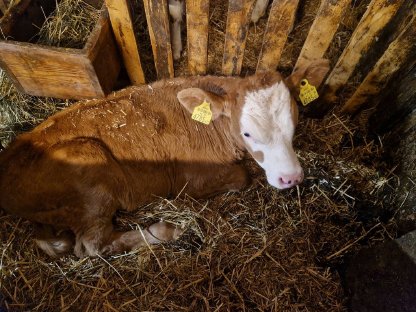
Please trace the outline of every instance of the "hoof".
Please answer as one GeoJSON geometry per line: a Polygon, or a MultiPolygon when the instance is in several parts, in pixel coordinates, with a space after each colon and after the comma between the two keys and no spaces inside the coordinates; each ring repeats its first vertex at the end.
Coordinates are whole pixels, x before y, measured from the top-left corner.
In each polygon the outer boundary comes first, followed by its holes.
{"type": "Polygon", "coordinates": [[[165,242],[172,241],[178,239],[183,232],[183,230],[174,225],[170,223],[164,222],[157,222],[159,223],[152,224],[147,230],[150,235],[158,242],[165,242]]]}

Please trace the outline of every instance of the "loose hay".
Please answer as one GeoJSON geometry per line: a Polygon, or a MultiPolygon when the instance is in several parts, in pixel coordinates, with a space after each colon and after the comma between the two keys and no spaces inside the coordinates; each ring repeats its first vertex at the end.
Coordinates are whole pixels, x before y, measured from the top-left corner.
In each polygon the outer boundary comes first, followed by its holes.
{"type": "Polygon", "coordinates": [[[386,191],[395,183],[380,161],[382,150],[378,143],[361,136],[359,128],[347,119],[333,114],[321,121],[309,120],[301,122],[296,140],[300,158],[305,170],[305,182],[298,187],[287,191],[280,191],[268,186],[263,174],[253,162],[247,159],[255,183],[244,192],[223,194],[207,200],[195,200],[188,197],[169,200],[156,198],[154,203],[142,208],[135,214],[120,213],[117,224],[119,228],[128,229],[149,225],[162,219],[182,226],[187,230],[178,242],[145,248],[123,255],[106,258],[84,259],[69,257],[52,261],[36,249],[30,239],[32,229],[28,222],[6,215],[1,215],[1,291],[5,297],[5,305],[14,311],[134,311],[159,311],[163,310],[190,311],[346,311],[346,298],[341,286],[339,270],[347,256],[361,248],[395,236],[395,225],[390,217],[384,219],[368,213],[375,207],[388,206],[390,201],[386,191]]]}
{"type": "Polygon", "coordinates": [[[11,82],[4,71],[0,70],[0,142],[3,147],[7,146],[16,135],[31,128],[44,120],[46,116],[48,116],[69,105],[72,102],[68,100],[62,100],[30,96],[19,92],[11,82]]]}
{"type": "Polygon", "coordinates": [[[94,6],[82,0],[61,0],[54,11],[46,20],[39,32],[39,38],[38,43],[56,47],[77,48],[83,48],[90,34],[97,22],[100,14],[99,8],[103,5],[103,0],[97,1],[97,6],[94,6]]]}
{"type": "MultiPolygon", "coordinates": [[[[378,138],[369,138],[360,126],[334,113],[321,120],[302,120],[295,141],[305,173],[305,182],[298,187],[287,191],[278,191],[268,185],[261,170],[248,159],[253,180],[252,186],[243,192],[222,194],[207,200],[196,200],[188,197],[171,200],[159,199],[134,214],[120,213],[116,225],[123,230],[147,226],[162,219],[182,226],[186,231],[178,242],[144,248],[121,256],[78,259],[69,257],[53,261],[37,250],[31,240],[32,230],[30,223],[0,212],[0,295],[0,308],[3,304],[12,311],[157,311],[164,310],[189,311],[346,311],[346,298],[341,286],[342,265],[347,257],[361,248],[395,237],[396,228],[392,216],[393,190],[397,182],[382,158],[383,148],[378,138]]],[[[0,81],[1,137],[6,144],[15,133],[32,126],[56,110],[69,105],[68,101],[58,102],[21,95],[11,86],[2,73],[0,81]]],[[[209,43],[209,73],[220,73],[221,68],[227,6],[225,1],[212,1],[211,8],[209,43]]],[[[317,9],[312,0],[307,2],[288,42],[297,51],[283,55],[280,67],[288,71],[293,65],[311,22],[312,11],[317,9]],[[303,34],[296,42],[297,34],[303,34]]],[[[242,73],[252,72],[255,68],[259,45],[258,41],[264,31],[267,18],[263,18],[256,27],[250,28],[242,73]]],[[[186,64],[183,59],[176,69],[178,75],[186,64]]],[[[139,18],[139,32],[145,29],[139,18]]],[[[346,43],[342,43],[332,49],[341,49],[346,43]]]]}

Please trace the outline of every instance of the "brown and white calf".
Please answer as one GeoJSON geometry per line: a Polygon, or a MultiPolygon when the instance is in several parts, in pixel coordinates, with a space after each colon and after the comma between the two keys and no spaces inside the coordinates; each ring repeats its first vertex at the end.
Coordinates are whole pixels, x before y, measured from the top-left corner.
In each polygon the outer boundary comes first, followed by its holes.
{"type": "Polygon", "coordinates": [[[318,60],[297,71],[285,80],[276,72],[267,72],[244,78],[220,77],[189,77],[161,81],[148,85],[130,87],[104,99],[79,102],[46,120],[32,131],[21,135],[0,154],[0,206],[8,212],[33,221],[42,229],[42,235],[37,237],[38,246],[54,257],[73,250],[77,256],[121,253],[146,243],[155,243],[176,238],[178,233],[174,227],[162,222],[154,224],[145,230],[118,232],[113,229],[112,219],[117,209],[131,211],[159,197],[174,196],[182,191],[196,198],[245,187],[248,182],[246,170],[240,161],[247,150],[265,171],[269,183],[280,190],[299,184],[303,178],[303,172],[291,144],[298,116],[297,107],[294,99],[301,79],[307,78],[312,85],[319,86],[328,69],[328,61],[318,60]],[[194,108],[205,101],[209,102],[213,121],[207,126],[190,118],[194,108]]]}

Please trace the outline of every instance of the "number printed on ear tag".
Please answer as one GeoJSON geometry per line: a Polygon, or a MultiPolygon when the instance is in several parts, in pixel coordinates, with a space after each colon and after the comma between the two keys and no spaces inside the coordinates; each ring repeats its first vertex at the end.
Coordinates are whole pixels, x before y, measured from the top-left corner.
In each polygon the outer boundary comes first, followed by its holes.
{"type": "Polygon", "coordinates": [[[319,97],[319,95],[315,87],[315,86],[309,84],[308,80],[306,79],[302,79],[300,85],[300,92],[299,97],[303,105],[305,106],[319,97]]]}
{"type": "Polygon", "coordinates": [[[195,107],[191,117],[192,119],[207,125],[211,122],[212,118],[212,112],[210,108],[210,103],[209,103],[204,100],[205,101],[201,104],[195,107]]]}

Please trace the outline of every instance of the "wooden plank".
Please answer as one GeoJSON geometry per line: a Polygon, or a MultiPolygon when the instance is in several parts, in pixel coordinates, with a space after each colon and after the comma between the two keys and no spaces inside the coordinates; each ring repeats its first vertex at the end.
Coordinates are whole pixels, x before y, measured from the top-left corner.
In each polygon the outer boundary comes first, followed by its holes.
{"type": "Polygon", "coordinates": [[[340,57],[337,63],[325,82],[326,91],[324,97],[324,102],[336,102],[336,93],[349,79],[359,63],[361,56],[365,54],[371,45],[377,38],[381,31],[394,16],[397,12],[404,0],[373,0],[370,4],[367,10],[357,26],[349,42],[340,57]]]}
{"type": "MultiPolygon", "coordinates": [[[[400,75],[389,83],[389,87],[382,90],[377,98],[383,99],[377,105],[377,107],[370,116],[369,121],[369,128],[371,132],[381,134],[388,132],[395,128],[397,129],[406,130],[401,133],[405,133],[413,127],[416,132],[416,112],[415,108],[416,98],[416,55],[412,60],[401,69],[400,70],[400,75]],[[406,116],[414,120],[413,125],[412,123],[404,124],[406,116]]],[[[400,135],[396,138],[400,141],[400,135]]]]}
{"type": "Polygon", "coordinates": [[[416,15],[413,15],[406,28],[402,32],[389,46],[373,68],[352,96],[342,108],[342,112],[353,113],[369,100],[380,92],[386,86],[388,82],[401,67],[406,64],[412,52],[415,58],[416,42],[416,15]]]}
{"type": "Polygon", "coordinates": [[[100,85],[96,86],[97,90],[102,90],[106,94],[110,92],[115,84],[120,71],[121,63],[115,42],[113,38],[109,15],[106,9],[102,9],[100,15],[100,17],[95,27],[91,33],[84,47],[83,52],[89,59],[95,71],[89,73],[92,74],[91,81],[96,81],[97,77],[100,85]]]}
{"type": "Polygon", "coordinates": [[[8,12],[0,21],[0,38],[6,37],[6,38],[19,41],[27,41],[38,33],[40,28],[45,20],[45,16],[48,16],[56,7],[55,3],[48,0],[40,0],[36,1],[28,0],[20,0],[14,2],[12,6],[9,8],[8,12]],[[30,11],[30,15],[26,13],[30,11]]]}
{"type": "Polygon", "coordinates": [[[4,0],[0,0],[0,11],[1,11],[0,13],[4,14],[7,10],[7,7],[9,6],[7,6],[5,1],[4,0]]]}
{"type": "MultiPolygon", "coordinates": [[[[3,17],[0,22],[1,35],[6,37],[11,36],[15,37],[14,31],[16,28],[16,23],[21,20],[25,19],[24,14],[29,6],[31,5],[32,0],[20,0],[15,3],[9,10],[8,14],[3,17]]],[[[28,32],[26,28],[24,32],[28,32]]],[[[19,40],[21,39],[16,39],[19,40]]]]}
{"type": "Polygon", "coordinates": [[[148,28],[151,41],[157,75],[159,79],[173,77],[174,75],[173,60],[171,46],[170,29],[168,11],[167,0],[143,0],[145,9],[148,28]]]}
{"type": "Polygon", "coordinates": [[[81,50],[44,47],[32,44],[10,41],[2,41],[0,44],[0,58],[2,63],[6,64],[8,69],[19,83],[22,88],[26,93],[37,96],[48,96],[62,98],[66,99],[71,98],[78,99],[104,96],[103,92],[97,91],[99,84],[98,80],[91,81],[91,77],[94,70],[87,56],[82,54],[81,50]]]}
{"type": "Polygon", "coordinates": [[[251,13],[253,8],[254,0],[229,0],[226,30],[224,49],[222,68],[222,73],[225,75],[240,75],[243,59],[251,13]]]}
{"type": "Polygon", "coordinates": [[[129,9],[129,4],[127,0],[104,0],[108,9],[111,22],[116,41],[121,52],[128,75],[132,84],[136,85],[145,83],[145,79],[140,59],[138,48],[131,17],[131,13],[129,9]]]}
{"type": "Polygon", "coordinates": [[[195,0],[186,0],[186,10],[187,32],[188,65],[190,75],[205,74],[207,69],[208,35],[209,11],[209,0],[205,1],[195,0]]]}
{"type": "Polygon", "coordinates": [[[294,23],[299,0],[274,0],[272,4],[268,21],[257,66],[257,71],[261,71],[265,70],[274,69],[278,66],[283,49],[287,40],[287,38],[292,28],[294,23]]]}
{"type": "Polygon", "coordinates": [[[305,65],[312,60],[322,58],[327,50],[338,28],[346,8],[351,4],[351,0],[341,0],[337,1],[329,0],[322,0],[316,17],[311,27],[294,69],[295,72],[300,67],[305,65]]]}

